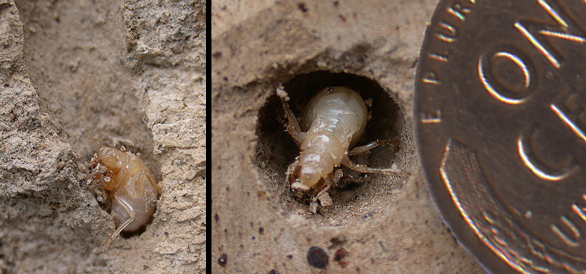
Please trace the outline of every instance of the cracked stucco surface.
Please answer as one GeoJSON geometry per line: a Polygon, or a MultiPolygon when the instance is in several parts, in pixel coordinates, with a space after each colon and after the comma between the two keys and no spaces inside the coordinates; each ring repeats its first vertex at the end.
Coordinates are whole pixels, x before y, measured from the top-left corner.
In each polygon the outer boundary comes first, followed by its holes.
{"type": "MultiPolygon", "coordinates": [[[[426,27],[437,1],[257,1],[220,0],[212,2],[212,134],[212,270],[216,273],[484,273],[480,266],[458,244],[442,221],[428,193],[415,148],[412,124],[413,85],[417,60],[426,27]],[[275,168],[270,161],[259,159],[259,152],[281,142],[260,137],[259,130],[270,112],[262,114],[278,86],[298,76],[318,71],[356,75],[375,81],[399,107],[398,131],[395,136],[401,140],[401,148],[390,161],[412,174],[406,178],[376,175],[368,184],[349,192],[355,197],[349,200],[334,199],[334,207],[319,214],[310,214],[306,206],[289,197],[283,182],[286,165],[275,168]],[[306,256],[311,246],[318,246],[325,250],[331,260],[326,271],[309,266],[306,256]],[[341,248],[347,249],[348,255],[340,262],[333,261],[334,253],[341,248]]],[[[277,119],[278,108],[274,108],[274,119],[277,119]]]]}
{"type": "Polygon", "coordinates": [[[205,1],[15,1],[0,1],[0,110],[0,273],[205,273],[206,216],[205,101],[206,74],[205,53],[205,1]],[[142,233],[116,239],[109,247],[103,245],[115,228],[112,219],[99,205],[88,178],[88,162],[99,147],[90,135],[94,135],[108,145],[126,147],[143,158],[157,177],[161,193],[153,220],[142,233]]]}

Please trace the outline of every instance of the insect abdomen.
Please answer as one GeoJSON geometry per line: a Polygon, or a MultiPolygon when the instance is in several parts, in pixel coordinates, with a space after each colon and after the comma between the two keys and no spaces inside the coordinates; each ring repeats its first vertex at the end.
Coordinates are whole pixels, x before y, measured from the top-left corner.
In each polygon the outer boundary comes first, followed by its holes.
{"type": "Polygon", "coordinates": [[[339,166],[346,152],[362,135],[367,121],[367,110],[363,100],[356,92],[344,87],[335,87],[325,89],[313,98],[308,105],[304,118],[305,126],[309,127],[306,138],[301,145],[300,163],[301,169],[299,177],[305,186],[310,187],[316,184],[320,178],[324,178],[333,171],[333,168],[339,166]]]}

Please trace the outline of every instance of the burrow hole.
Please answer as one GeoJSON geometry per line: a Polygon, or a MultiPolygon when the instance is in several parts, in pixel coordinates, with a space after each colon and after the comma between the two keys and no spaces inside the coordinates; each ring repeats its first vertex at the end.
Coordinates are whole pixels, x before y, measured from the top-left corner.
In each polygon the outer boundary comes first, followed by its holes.
{"type": "MultiPolygon", "coordinates": [[[[343,86],[357,91],[364,100],[373,100],[370,108],[371,118],[368,122],[364,136],[356,145],[363,145],[375,140],[388,139],[398,139],[402,142],[405,135],[400,132],[405,128],[405,123],[399,107],[378,83],[368,78],[346,73],[333,73],[325,71],[318,71],[310,73],[299,75],[282,85],[289,95],[291,108],[298,118],[311,98],[319,91],[329,86],[343,86]]],[[[307,209],[307,203],[294,198],[285,179],[287,168],[299,154],[299,149],[292,138],[285,130],[286,120],[279,98],[273,93],[259,111],[259,118],[257,130],[258,141],[256,163],[263,181],[266,183],[268,190],[276,194],[285,203],[287,207],[307,209]]],[[[342,166],[344,176],[333,190],[328,191],[334,203],[334,209],[347,206],[358,200],[357,197],[377,187],[373,182],[386,175],[361,174],[342,166]]],[[[357,163],[364,164],[375,167],[389,167],[394,163],[398,164],[405,160],[395,158],[404,147],[380,147],[372,150],[370,154],[353,156],[352,160],[357,163]]],[[[328,208],[322,208],[320,212],[327,212],[328,208]]]]}

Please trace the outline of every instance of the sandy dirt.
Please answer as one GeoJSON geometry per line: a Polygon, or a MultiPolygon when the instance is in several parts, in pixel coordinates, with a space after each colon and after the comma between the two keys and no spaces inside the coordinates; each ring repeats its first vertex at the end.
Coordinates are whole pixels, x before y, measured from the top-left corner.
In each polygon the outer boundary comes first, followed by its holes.
{"type": "Polygon", "coordinates": [[[428,193],[416,150],[412,119],[415,69],[426,26],[436,5],[437,0],[405,1],[398,0],[386,1],[257,1],[219,0],[212,3],[212,194],[212,269],[215,273],[485,273],[482,269],[458,243],[444,224],[428,193]],[[282,84],[289,94],[294,112],[299,113],[313,94],[327,85],[344,85],[358,90],[363,97],[372,99],[372,116],[363,142],[387,138],[401,140],[399,149],[383,148],[357,160],[369,165],[388,167],[394,165],[410,175],[401,177],[382,175],[362,176],[345,171],[345,187],[330,191],[334,205],[312,214],[307,204],[293,198],[285,182],[285,170],[299,152],[292,138],[283,130],[284,115],[274,91],[282,84]]]}
{"type": "Polygon", "coordinates": [[[205,1],[192,0],[178,1],[14,1],[0,0],[0,273],[205,273],[206,236],[205,81],[206,66],[205,1]],[[140,154],[157,178],[161,193],[152,222],[141,231],[123,235],[108,246],[104,246],[115,226],[89,177],[88,162],[100,147],[91,134],[107,145],[121,147],[140,154]]]}

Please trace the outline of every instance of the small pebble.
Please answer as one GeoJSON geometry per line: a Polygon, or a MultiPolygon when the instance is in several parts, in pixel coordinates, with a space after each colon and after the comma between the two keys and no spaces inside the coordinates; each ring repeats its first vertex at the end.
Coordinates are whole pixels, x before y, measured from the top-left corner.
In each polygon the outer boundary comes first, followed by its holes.
{"type": "Polygon", "coordinates": [[[223,267],[226,266],[227,262],[227,255],[228,254],[224,253],[218,258],[218,264],[223,267]]]}
{"type": "Polygon", "coordinates": [[[321,248],[316,246],[312,246],[309,250],[307,255],[308,263],[312,266],[317,268],[324,269],[326,268],[329,262],[329,258],[325,251],[321,248]]]}

